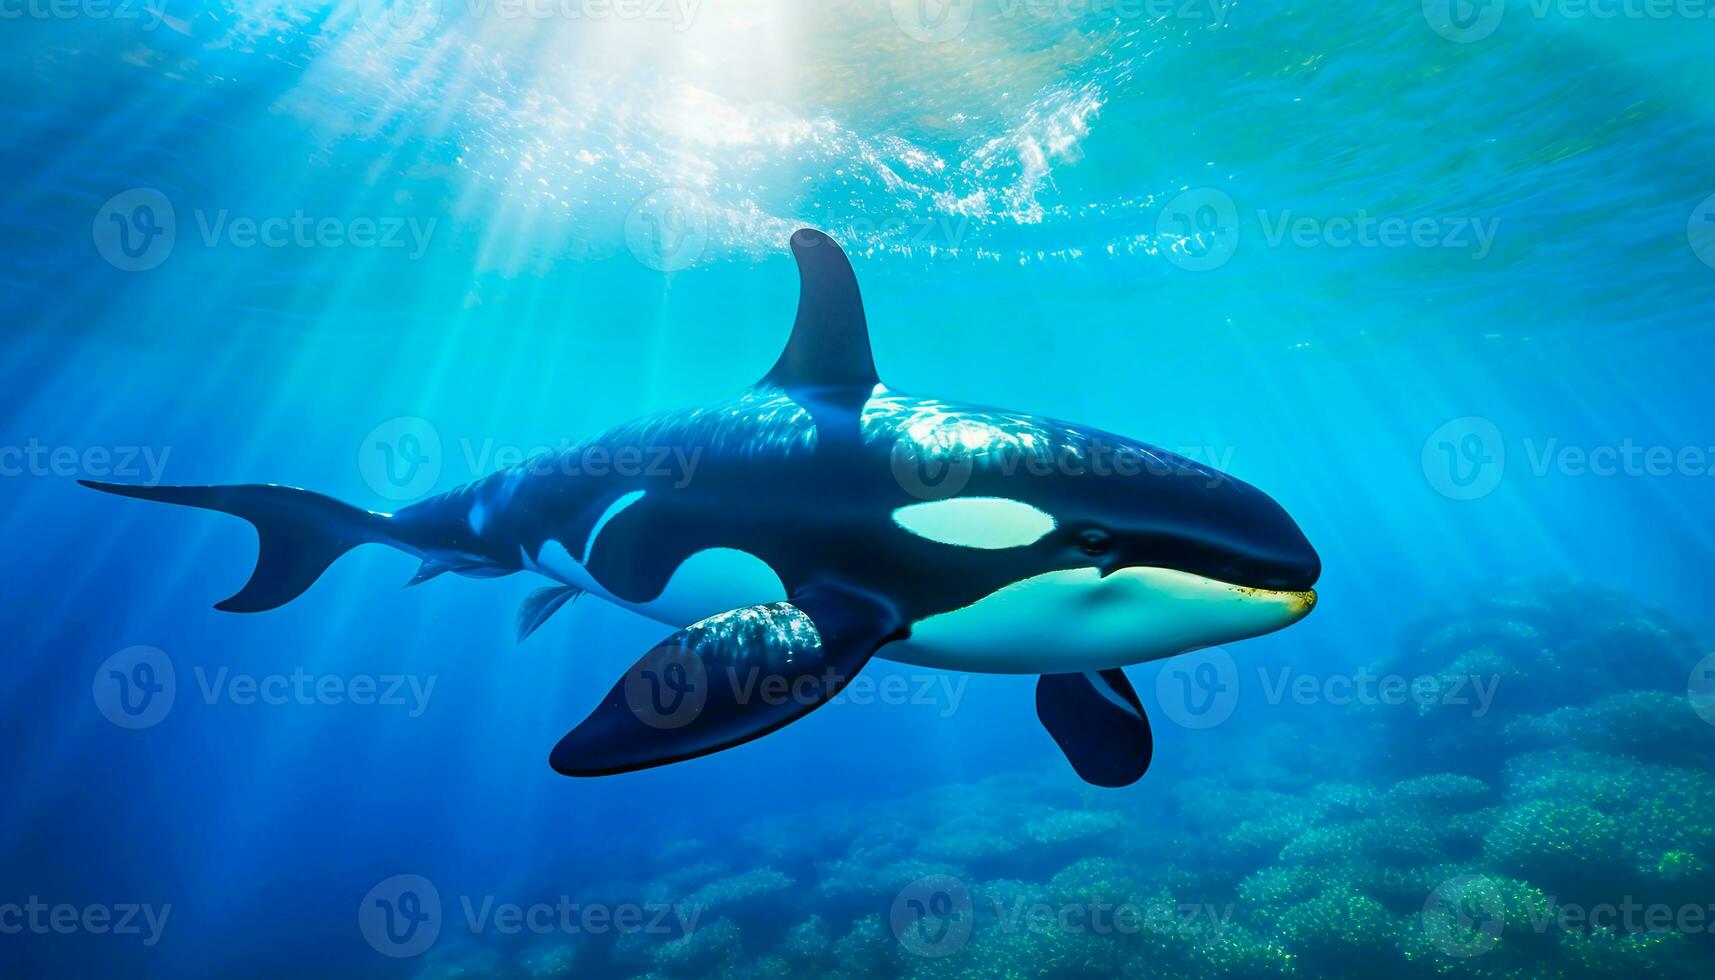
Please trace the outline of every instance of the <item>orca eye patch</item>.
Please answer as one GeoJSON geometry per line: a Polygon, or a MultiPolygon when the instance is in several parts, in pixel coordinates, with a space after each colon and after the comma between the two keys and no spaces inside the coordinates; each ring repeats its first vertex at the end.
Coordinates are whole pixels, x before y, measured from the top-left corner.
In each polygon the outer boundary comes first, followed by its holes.
{"type": "Polygon", "coordinates": [[[1056,522],[1052,516],[1029,504],[1005,498],[971,497],[944,500],[911,505],[894,510],[893,519],[899,526],[917,536],[951,546],[995,550],[1028,546],[1040,540],[1054,530],[1056,522]]]}

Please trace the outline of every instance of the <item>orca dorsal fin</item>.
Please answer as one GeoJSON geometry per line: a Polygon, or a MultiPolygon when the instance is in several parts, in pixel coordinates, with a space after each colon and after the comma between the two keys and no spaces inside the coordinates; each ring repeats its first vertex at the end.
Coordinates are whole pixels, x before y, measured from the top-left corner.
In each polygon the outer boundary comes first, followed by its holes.
{"type": "Polygon", "coordinates": [[[879,382],[874,367],[863,305],[855,275],[845,254],[832,238],[808,227],[793,234],[790,244],[800,272],[801,290],[796,322],[788,344],[763,382],[788,389],[805,388],[862,388],[867,392],[879,382]]]}

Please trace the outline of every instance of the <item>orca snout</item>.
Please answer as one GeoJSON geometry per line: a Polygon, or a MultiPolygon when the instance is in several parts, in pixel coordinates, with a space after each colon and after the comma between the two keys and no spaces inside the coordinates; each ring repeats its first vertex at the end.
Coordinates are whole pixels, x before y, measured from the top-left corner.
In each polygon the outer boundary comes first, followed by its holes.
{"type": "Polygon", "coordinates": [[[1322,569],[1320,557],[1300,527],[1280,505],[1263,493],[1253,490],[1255,497],[1250,513],[1251,520],[1244,522],[1236,551],[1219,578],[1246,586],[1277,591],[1310,591],[1318,581],[1322,569]]]}
{"type": "Polygon", "coordinates": [[[1266,590],[1302,592],[1312,590],[1321,574],[1321,562],[1319,556],[1299,529],[1294,524],[1291,535],[1282,534],[1276,544],[1265,551],[1239,556],[1230,561],[1216,577],[1226,581],[1266,590]]]}
{"type": "Polygon", "coordinates": [[[1267,494],[1231,478],[1217,487],[1200,489],[1196,501],[1177,528],[1170,530],[1165,545],[1173,567],[1241,587],[1284,592],[1310,592],[1321,575],[1321,558],[1301,529],[1286,511],[1267,494]]]}

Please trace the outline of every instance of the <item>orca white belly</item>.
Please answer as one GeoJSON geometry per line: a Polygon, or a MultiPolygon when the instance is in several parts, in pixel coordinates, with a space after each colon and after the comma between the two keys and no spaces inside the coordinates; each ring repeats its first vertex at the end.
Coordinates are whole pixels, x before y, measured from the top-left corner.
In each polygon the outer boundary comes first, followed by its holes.
{"type": "Polygon", "coordinates": [[[1095,671],[1121,667],[1273,632],[1305,617],[1315,604],[1314,592],[1279,592],[1235,586],[1168,568],[1124,568],[1103,578],[1094,567],[1057,571],[1014,583],[968,606],[914,623],[910,637],[884,646],[877,656],[920,667],[990,673],[1038,674],[1095,671]]]}

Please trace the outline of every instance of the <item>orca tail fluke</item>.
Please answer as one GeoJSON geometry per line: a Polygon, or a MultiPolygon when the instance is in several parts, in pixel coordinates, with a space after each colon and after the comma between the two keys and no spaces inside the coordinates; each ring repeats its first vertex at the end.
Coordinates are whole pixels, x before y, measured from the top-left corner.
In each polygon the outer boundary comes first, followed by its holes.
{"type": "Polygon", "coordinates": [[[215,605],[223,611],[249,613],[271,610],[293,600],[309,588],[334,561],[359,544],[374,542],[398,543],[386,532],[388,516],[366,511],[310,491],[274,485],[248,485],[193,487],[136,486],[80,480],[81,485],[117,495],[213,510],[243,518],[255,527],[260,541],[256,567],[247,584],[237,594],[215,605]]]}

